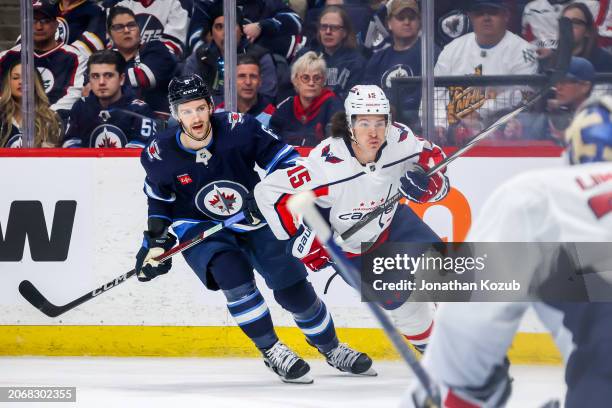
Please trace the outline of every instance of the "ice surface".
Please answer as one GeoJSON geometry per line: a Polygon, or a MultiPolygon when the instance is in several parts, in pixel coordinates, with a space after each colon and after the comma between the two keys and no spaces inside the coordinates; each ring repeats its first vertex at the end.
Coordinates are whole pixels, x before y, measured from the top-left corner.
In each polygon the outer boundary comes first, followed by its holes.
{"type": "MultiPolygon", "coordinates": [[[[335,407],[355,408],[370,407],[395,407],[412,376],[407,367],[400,361],[376,361],[375,365],[379,377],[354,377],[343,374],[330,367],[322,360],[310,360],[315,383],[311,385],[284,384],[257,359],[150,358],[68,358],[48,357],[44,358],[17,357],[13,358],[0,358],[0,386],[77,386],[77,403],[54,403],[48,407],[132,407],[163,408],[202,407],[296,408],[335,407]]],[[[514,377],[514,392],[509,407],[538,407],[553,397],[562,398],[564,393],[563,368],[559,366],[513,366],[510,371],[514,377]]],[[[40,403],[22,403],[14,404],[0,403],[0,408],[12,406],[19,408],[48,406],[40,403]]]]}

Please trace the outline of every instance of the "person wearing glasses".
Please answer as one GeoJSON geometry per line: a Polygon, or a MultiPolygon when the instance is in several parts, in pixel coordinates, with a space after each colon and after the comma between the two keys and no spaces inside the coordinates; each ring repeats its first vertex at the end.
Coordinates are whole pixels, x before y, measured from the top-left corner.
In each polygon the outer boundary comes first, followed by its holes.
{"type": "Polygon", "coordinates": [[[316,41],[313,46],[302,50],[297,54],[298,58],[309,51],[314,51],[323,55],[327,66],[326,73],[326,86],[336,93],[339,98],[344,99],[347,95],[349,90],[355,85],[362,82],[363,74],[366,61],[357,48],[357,42],[354,30],[349,16],[343,7],[331,5],[324,8],[319,17],[317,26],[316,41]]]}
{"type": "Polygon", "coordinates": [[[175,73],[177,65],[176,59],[162,41],[154,40],[142,43],[141,34],[134,12],[127,8],[120,6],[116,6],[110,9],[107,19],[107,30],[112,42],[112,47],[122,55],[126,61],[126,78],[135,92],[137,98],[145,101],[154,111],[169,112],[167,97],[167,87],[175,73]]]}
{"type": "MultiPolygon", "coordinates": [[[[421,22],[419,6],[415,0],[393,0],[390,6],[387,24],[392,40],[389,45],[374,52],[365,70],[365,83],[379,86],[396,107],[402,110],[401,118],[406,118],[409,126],[413,126],[418,120],[418,112],[421,98],[420,85],[415,88],[403,90],[401,99],[396,100],[392,86],[392,79],[417,76],[421,76],[421,42],[420,38],[421,22]]],[[[434,62],[441,50],[436,46],[434,50],[434,62]]]]}
{"type": "Polygon", "coordinates": [[[597,45],[597,28],[595,25],[594,19],[589,7],[582,3],[574,3],[565,7],[562,16],[568,18],[572,21],[574,41],[574,46],[573,55],[579,57],[585,58],[591,62],[596,72],[612,72],[612,54],[597,45]]]}
{"type": "MultiPolygon", "coordinates": [[[[34,63],[42,78],[42,83],[52,109],[59,114],[63,121],[66,121],[73,105],[81,96],[87,60],[83,54],[73,46],[57,41],[55,36],[58,26],[57,17],[59,13],[58,5],[47,0],[37,0],[33,3],[34,19],[33,27],[34,57],[34,63]]],[[[21,45],[19,44],[0,54],[0,76],[16,61],[21,59],[21,45]]]]}
{"type": "Polygon", "coordinates": [[[295,61],[291,68],[291,80],[297,95],[287,98],[278,105],[276,111],[271,117],[270,126],[281,138],[284,142],[296,146],[314,146],[325,138],[325,130],[333,114],[342,109],[342,102],[333,91],[324,86],[326,79],[326,71],[327,67],[324,58],[313,51],[309,51],[295,61]]]}

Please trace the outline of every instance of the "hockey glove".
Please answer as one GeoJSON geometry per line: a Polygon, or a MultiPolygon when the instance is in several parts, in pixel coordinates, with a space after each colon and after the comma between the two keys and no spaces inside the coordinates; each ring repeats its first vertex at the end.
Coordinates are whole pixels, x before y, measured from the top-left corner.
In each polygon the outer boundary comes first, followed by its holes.
{"type": "Polygon", "coordinates": [[[259,209],[256,201],[251,191],[245,198],[245,203],[243,207],[243,211],[245,218],[245,222],[249,225],[254,226],[259,224],[264,221],[265,221],[263,216],[259,209]]]}
{"type": "Polygon", "coordinates": [[[288,248],[292,255],[297,258],[308,267],[311,271],[317,271],[325,267],[329,263],[331,258],[325,249],[316,238],[315,232],[306,227],[302,226],[294,236],[288,241],[288,248]]]}
{"type": "Polygon", "coordinates": [[[135,268],[138,280],[142,282],[146,282],[160,275],[165,274],[169,271],[172,265],[172,258],[160,263],[153,259],[172,248],[178,239],[171,233],[155,238],[151,237],[148,231],[145,231],[142,246],[136,256],[136,263],[135,268]]]}
{"type": "Polygon", "coordinates": [[[404,176],[400,178],[400,185],[399,190],[401,194],[411,201],[418,203],[423,203],[427,202],[437,194],[443,186],[444,181],[441,175],[437,173],[431,176],[432,177],[427,176],[425,169],[420,165],[415,163],[412,169],[406,172],[404,176]]]}

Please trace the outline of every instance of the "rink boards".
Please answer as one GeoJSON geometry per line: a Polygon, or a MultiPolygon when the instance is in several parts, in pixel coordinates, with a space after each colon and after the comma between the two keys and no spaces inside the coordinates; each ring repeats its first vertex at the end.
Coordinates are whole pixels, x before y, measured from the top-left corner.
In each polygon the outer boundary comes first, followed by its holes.
{"type": "MultiPolygon", "coordinates": [[[[235,326],[225,307],[223,296],[217,292],[206,291],[181,257],[177,258],[170,273],[149,283],[127,282],[84,305],[55,319],[48,318],[22,299],[17,290],[20,280],[31,280],[49,300],[56,304],[64,304],[131,269],[146,225],[146,200],[142,190],[144,174],[134,150],[24,150],[20,152],[0,149],[0,215],[3,241],[0,258],[0,355],[223,356],[256,356],[257,352],[235,326]],[[22,239],[19,227],[42,238],[33,243],[22,239]]],[[[413,207],[440,236],[452,241],[462,241],[484,201],[496,186],[513,175],[531,169],[562,165],[559,149],[538,147],[530,149],[500,148],[481,148],[454,162],[448,170],[453,189],[446,199],[434,205],[413,207]]],[[[354,292],[337,277],[322,296],[331,310],[342,339],[378,358],[396,358],[394,352],[354,292]]],[[[550,337],[532,315],[527,315],[521,326],[521,333],[516,337],[510,356],[516,362],[544,363],[559,362],[560,358],[550,337]]],[[[305,355],[314,355],[288,314],[275,305],[263,282],[259,280],[259,286],[266,297],[281,338],[305,355]]],[[[309,276],[320,295],[332,273],[329,269],[309,276]]]]}

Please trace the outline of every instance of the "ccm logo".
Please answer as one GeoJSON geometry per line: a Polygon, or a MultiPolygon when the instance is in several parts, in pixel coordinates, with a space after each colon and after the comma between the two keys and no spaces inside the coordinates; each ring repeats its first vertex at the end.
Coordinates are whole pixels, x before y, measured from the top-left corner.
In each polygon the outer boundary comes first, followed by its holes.
{"type": "Polygon", "coordinates": [[[103,286],[92,291],[92,296],[95,297],[101,294],[120,283],[125,280],[126,280],[128,274],[124,274],[113,281],[108,283],[103,286]]]}

